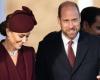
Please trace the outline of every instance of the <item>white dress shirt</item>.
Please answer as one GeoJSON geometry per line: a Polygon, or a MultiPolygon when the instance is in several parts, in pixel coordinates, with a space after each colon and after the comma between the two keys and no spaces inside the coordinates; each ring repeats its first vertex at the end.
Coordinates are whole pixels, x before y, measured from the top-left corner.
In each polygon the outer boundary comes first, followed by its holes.
{"type": "MultiPolygon", "coordinates": [[[[79,36],[81,34],[78,33],[76,37],[72,40],[73,42],[72,46],[74,53],[74,54],[76,57],[77,47],[79,36]]],[[[68,42],[71,40],[67,37],[62,33],[63,34],[61,34],[64,46],[66,53],[67,55],[68,53],[68,42]]]]}

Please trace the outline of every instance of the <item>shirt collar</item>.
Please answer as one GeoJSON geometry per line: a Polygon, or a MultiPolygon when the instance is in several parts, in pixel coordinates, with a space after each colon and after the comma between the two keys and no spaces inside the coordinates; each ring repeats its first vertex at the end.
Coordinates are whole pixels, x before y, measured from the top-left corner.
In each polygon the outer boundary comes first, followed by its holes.
{"type": "MultiPolygon", "coordinates": [[[[61,33],[64,44],[68,44],[69,40],[70,41],[68,37],[67,38],[63,32],[61,33]]],[[[78,42],[79,36],[79,34],[80,36],[79,31],[77,35],[72,41],[75,43],[78,42]]]]}

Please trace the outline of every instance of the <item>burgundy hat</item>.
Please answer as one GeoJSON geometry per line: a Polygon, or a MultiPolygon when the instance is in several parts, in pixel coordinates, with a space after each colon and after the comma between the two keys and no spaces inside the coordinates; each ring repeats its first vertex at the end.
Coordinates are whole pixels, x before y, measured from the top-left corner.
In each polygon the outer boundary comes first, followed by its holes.
{"type": "Polygon", "coordinates": [[[17,10],[13,13],[7,16],[9,17],[7,17],[8,27],[9,29],[14,32],[23,33],[28,32],[32,30],[35,24],[36,26],[37,22],[32,12],[28,7],[22,6],[22,10],[17,10]]]}

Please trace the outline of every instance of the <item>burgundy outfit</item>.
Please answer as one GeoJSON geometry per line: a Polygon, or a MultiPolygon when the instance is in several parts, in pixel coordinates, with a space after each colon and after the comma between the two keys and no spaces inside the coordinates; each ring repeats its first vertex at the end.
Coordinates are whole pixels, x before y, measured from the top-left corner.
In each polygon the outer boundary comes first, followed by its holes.
{"type": "Polygon", "coordinates": [[[1,43],[0,45],[0,80],[35,80],[35,55],[34,57],[35,53],[35,52],[33,48],[32,47],[22,46],[22,47],[18,52],[18,58],[17,63],[15,66],[10,56],[5,48],[1,43]]]}

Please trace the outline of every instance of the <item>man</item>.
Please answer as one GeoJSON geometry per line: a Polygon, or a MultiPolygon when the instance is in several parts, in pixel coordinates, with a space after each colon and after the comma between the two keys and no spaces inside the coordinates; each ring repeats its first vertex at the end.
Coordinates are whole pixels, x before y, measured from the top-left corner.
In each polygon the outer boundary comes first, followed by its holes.
{"type": "Polygon", "coordinates": [[[87,7],[82,10],[81,15],[81,24],[82,30],[91,34],[94,35],[100,36],[100,8],[92,6],[88,7],[87,7]]]}
{"type": "Polygon", "coordinates": [[[96,80],[96,76],[98,75],[100,64],[100,42],[97,38],[97,37],[92,36],[86,33],[80,32],[79,33],[80,27],[80,23],[81,19],[80,16],[79,9],[76,3],[68,1],[64,1],[59,7],[58,12],[58,17],[59,23],[61,27],[61,31],[57,32],[53,32],[47,35],[39,44],[38,50],[37,53],[36,62],[36,66],[37,80],[96,80]]]}

